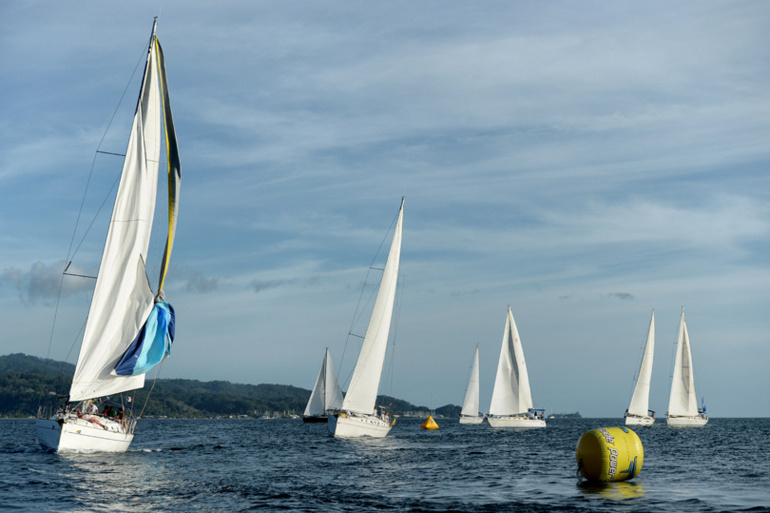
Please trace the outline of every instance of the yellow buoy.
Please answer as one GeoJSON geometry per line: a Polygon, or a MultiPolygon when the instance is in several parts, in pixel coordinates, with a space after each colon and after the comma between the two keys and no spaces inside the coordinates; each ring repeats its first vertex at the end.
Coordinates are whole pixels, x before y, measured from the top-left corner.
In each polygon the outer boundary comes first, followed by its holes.
{"type": "Polygon", "coordinates": [[[589,481],[623,481],[631,479],[638,475],[642,467],[644,457],[642,444],[637,434],[633,431],[625,427],[611,427],[591,430],[584,433],[579,439],[576,449],[576,458],[579,472],[589,481]]]}
{"type": "Polygon", "coordinates": [[[419,426],[422,428],[428,430],[434,430],[439,428],[438,424],[435,421],[432,417],[433,416],[429,416],[427,420],[419,426]]]}

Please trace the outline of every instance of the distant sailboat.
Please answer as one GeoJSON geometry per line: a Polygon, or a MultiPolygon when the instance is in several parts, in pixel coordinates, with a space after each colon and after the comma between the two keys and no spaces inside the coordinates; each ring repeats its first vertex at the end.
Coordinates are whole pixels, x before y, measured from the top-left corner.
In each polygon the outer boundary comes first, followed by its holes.
{"type": "Polygon", "coordinates": [[[666,415],[668,427],[702,427],[709,421],[705,411],[705,406],[699,410],[695,391],[690,342],[685,319],[684,309],[682,309],[675,361],[668,410],[666,415]]]}
{"type": "Polygon", "coordinates": [[[338,410],[342,406],[343,396],[339,386],[331,355],[327,347],[325,354],[316,382],[302,417],[304,422],[328,422],[327,412],[331,410],[338,410]]]}
{"type": "Polygon", "coordinates": [[[178,208],[178,197],[181,177],[178,148],[169,101],[163,52],[156,36],[157,20],[153,25],[144,73],[117,194],[78,359],[69,394],[50,418],[41,410],[35,425],[40,443],[46,450],[81,452],[90,451],[125,452],[133,439],[136,420],[120,407],[118,417],[98,413],[97,399],[144,387],[146,372],[169,355],[174,335],[175,316],[173,308],[164,299],[163,287],[173,244],[178,208]],[[155,208],[161,147],[165,140],[168,166],[168,232],[156,294],[152,291],[145,267],[155,208]]]}
{"type": "Polygon", "coordinates": [[[339,411],[330,412],[328,424],[330,434],[337,437],[359,437],[364,436],[385,437],[392,427],[385,413],[378,414],[375,410],[376,399],[383,367],[394,305],[400,260],[404,200],[402,198],[392,242],[370,320],[348,390],[339,411]]]}
{"type": "Polygon", "coordinates": [[[654,309],[653,311],[649,327],[643,355],[634,391],[629,407],[625,413],[625,424],[637,426],[650,426],[655,422],[654,411],[648,409],[649,403],[649,396],[653,362],[653,358],[655,338],[655,328],[654,309]]]}
{"type": "Polygon", "coordinates": [[[461,424],[481,424],[484,419],[484,415],[479,413],[479,350],[477,344],[474,357],[468,386],[463,404],[459,422],[461,424]]]}
{"type": "Polygon", "coordinates": [[[537,428],[547,427],[544,418],[544,410],[533,408],[529,379],[521,342],[512,313],[509,306],[498,366],[489,413],[487,419],[492,427],[537,428]]]}

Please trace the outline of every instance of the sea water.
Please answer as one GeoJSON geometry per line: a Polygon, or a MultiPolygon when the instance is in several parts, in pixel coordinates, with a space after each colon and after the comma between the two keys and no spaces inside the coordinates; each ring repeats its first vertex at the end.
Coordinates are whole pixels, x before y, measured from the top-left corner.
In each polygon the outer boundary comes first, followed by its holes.
{"type": "Polygon", "coordinates": [[[472,511],[679,512],[770,511],[770,419],[713,419],[702,429],[670,429],[660,420],[651,428],[636,428],[644,446],[644,465],[635,480],[602,486],[582,484],[576,476],[575,447],[581,434],[590,429],[623,425],[621,419],[551,419],[545,429],[523,431],[457,424],[458,420],[437,418],[439,430],[427,431],[418,428],[423,419],[399,419],[387,438],[346,440],[329,438],[325,424],[307,424],[291,419],[173,420],[142,420],[131,448],[124,454],[61,455],[44,453],[37,444],[33,420],[0,420],[0,511],[157,512],[218,511],[472,511]]]}

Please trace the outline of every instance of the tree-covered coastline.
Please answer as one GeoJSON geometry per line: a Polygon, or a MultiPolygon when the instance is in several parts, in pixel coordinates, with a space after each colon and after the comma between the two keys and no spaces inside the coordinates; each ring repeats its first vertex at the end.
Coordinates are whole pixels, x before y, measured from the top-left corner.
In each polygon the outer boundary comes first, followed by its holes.
{"type": "MultiPolygon", "coordinates": [[[[145,387],[132,393],[134,407],[143,417],[196,418],[229,417],[281,417],[301,415],[312,391],[290,385],[270,384],[251,385],[217,381],[206,382],[184,379],[159,379],[154,383],[148,379],[145,387]],[[151,389],[151,401],[146,400],[151,389]]],[[[58,396],[67,394],[75,367],[71,364],[17,353],[0,357],[0,418],[27,418],[35,415],[40,405],[52,405],[58,396]]],[[[430,414],[447,417],[459,416],[460,406],[450,405],[434,409],[386,396],[380,396],[377,402],[389,408],[392,414],[426,417],[430,414]]]]}

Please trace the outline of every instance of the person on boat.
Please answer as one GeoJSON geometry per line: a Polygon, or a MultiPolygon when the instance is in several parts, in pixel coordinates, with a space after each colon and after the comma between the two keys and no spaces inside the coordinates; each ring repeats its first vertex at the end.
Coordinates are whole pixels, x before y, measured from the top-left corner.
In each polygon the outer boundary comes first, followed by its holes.
{"type": "Polygon", "coordinates": [[[78,417],[79,418],[95,424],[105,429],[107,428],[95,417],[87,413],[83,414],[80,409],[76,409],[76,413],[78,417]]]}
{"type": "Polygon", "coordinates": [[[88,406],[85,412],[91,415],[95,415],[99,413],[98,407],[96,405],[93,401],[90,401],[88,406]]]}
{"type": "Polygon", "coordinates": [[[114,418],[125,428],[126,426],[124,411],[122,407],[120,407],[117,413],[114,418]]]}

